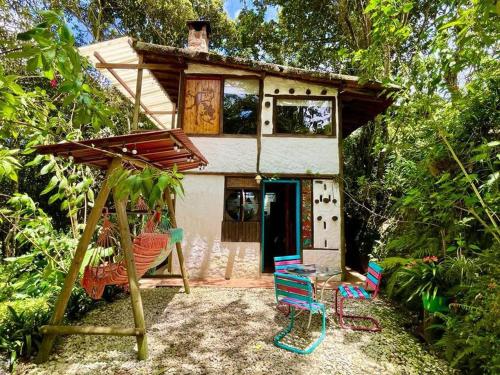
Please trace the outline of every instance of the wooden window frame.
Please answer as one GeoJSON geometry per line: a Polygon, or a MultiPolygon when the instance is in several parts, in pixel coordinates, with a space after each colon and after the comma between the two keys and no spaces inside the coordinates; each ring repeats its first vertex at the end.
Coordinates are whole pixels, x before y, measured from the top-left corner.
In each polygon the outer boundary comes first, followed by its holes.
{"type": "Polygon", "coordinates": [[[181,80],[182,84],[182,96],[180,100],[182,103],[182,117],[180,127],[184,129],[184,112],[186,92],[186,81],[190,79],[199,80],[220,80],[220,113],[218,133],[208,134],[186,133],[187,136],[204,137],[216,137],[239,138],[257,138],[261,132],[261,117],[263,98],[263,80],[260,76],[252,75],[245,75],[245,76],[225,74],[212,74],[193,73],[189,74],[184,74],[181,80]],[[223,133],[224,107],[224,84],[226,79],[257,80],[259,81],[258,105],[257,109],[256,132],[255,134],[241,134],[223,133]]]}
{"type": "MultiPolygon", "coordinates": [[[[227,187],[228,177],[226,177],[224,185],[223,206],[223,217],[221,225],[221,241],[226,242],[260,242],[261,236],[261,222],[262,200],[261,192],[259,187],[236,187],[238,186],[227,187]],[[255,216],[257,220],[242,221],[244,220],[225,219],[229,216],[226,212],[226,200],[231,192],[238,191],[252,191],[256,192],[256,197],[259,203],[258,210],[255,216]],[[248,237],[248,228],[257,228],[254,237],[248,237]]],[[[243,202],[240,201],[240,209],[243,210],[243,202]]],[[[243,193],[241,199],[245,198],[243,193]]],[[[242,219],[244,215],[240,215],[242,219]]]]}
{"type": "Polygon", "coordinates": [[[272,115],[273,129],[273,133],[265,136],[293,137],[308,138],[337,138],[337,121],[336,96],[322,96],[300,95],[270,95],[273,99],[273,111],[272,115]],[[332,127],[332,134],[305,134],[285,133],[281,133],[277,131],[277,101],[280,99],[313,100],[331,101],[332,105],[332,119],[334,123],[332,127]]]}

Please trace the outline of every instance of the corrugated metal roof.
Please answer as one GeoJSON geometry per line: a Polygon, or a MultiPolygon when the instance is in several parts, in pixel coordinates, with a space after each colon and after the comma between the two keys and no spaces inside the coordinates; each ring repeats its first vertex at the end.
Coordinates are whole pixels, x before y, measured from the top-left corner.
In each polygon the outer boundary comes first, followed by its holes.
{"type": "MultiPolygon", "coordinates": [[[[131,39],[128,37],[121,37],[113,40],[97,43],[79,48],[80,53],[84,56],[88,58],[93,65],[99,62],[104,62],[98,59],[95,54],[97,52],[106,63],[115,63],[138,64],[139,60],[136,52],[131,46],[131,39]]],[[[149,70],[145,69],[143,73],[141,101],[148,111],[152,112],[159,111],[174,111],[174,104],[170,99],[168,95],[149,70]]],[[[115,73],[119,76],[132,92],[135,96],[137,77],[137,70],[133,69],[114,69],[115,73]]],[[[134,98],[112,73],[107,69],[98,69],[115,88],[119,90],[122,94],[133,102],[135,102],[134,98]]],[[[161,129],[172,129],[172,114],[147,114],[150,120],[161,129]]],[[[145,108],[140,108],[143,113],[145,108]]]]}

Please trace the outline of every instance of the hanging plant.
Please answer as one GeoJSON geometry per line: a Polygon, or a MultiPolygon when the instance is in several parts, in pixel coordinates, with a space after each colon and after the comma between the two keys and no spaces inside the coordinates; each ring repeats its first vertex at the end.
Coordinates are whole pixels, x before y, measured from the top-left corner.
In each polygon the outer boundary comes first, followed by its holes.
{"type": "Polygon", "coordinates": [[[182,195],[184,192],[182,185],[183,175],[177,171],[177,166],[175,165],[171,170],[164,171],[154,168],[146,168],[142,170],[132,169],[120,169],[113,173],[110,177],[111,186],[115,188],[117,196],[121,198],[129,196],[133,206],[136,205],[139,199],[143,199],[149,208],[152,209],[164,205],[164,194],[169,191],[182,195]]]}

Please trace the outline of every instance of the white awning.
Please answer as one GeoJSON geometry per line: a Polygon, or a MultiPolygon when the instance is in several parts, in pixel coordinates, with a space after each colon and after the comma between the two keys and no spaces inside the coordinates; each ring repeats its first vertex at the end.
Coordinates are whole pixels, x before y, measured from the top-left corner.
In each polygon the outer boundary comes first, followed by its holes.
{"type": "MultiPolygon", "coordinates": [[[[143,73],[141,99],[141,109],[156,126],[161,129],[172,129],[172,124],[173,116],[171,112],[175,110],[175,103],[172,103],[168,95],[148,69],[144,69],[143,73]]],[[[129,37],[122,37],[116,39],[84,46],[79,48],[80,54],[88,58],[95,67],[97,63],[130,64],[138,64],[139,60],[137,54],[130,44],[131,40],[129,37]]],[[[127,98],[133,103],[135,103],[135,97],[137,77],[137,69],[108,69],[104,68],[99,70],[107,80],[127,98]]]]}

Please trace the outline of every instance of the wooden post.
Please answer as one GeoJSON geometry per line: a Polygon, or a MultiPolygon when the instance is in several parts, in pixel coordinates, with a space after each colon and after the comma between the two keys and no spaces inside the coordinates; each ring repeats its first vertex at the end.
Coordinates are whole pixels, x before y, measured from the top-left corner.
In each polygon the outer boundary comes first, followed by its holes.
{"type": "MultiPolygon", "coordinates": [[[[142,68],[138,68],[137,73],[136,89],[135,96],[135,100],[133,117],[132,126],[132,130],[135,131],[138,129],[138,120],[140,112],[141,101],[142,83],[143,74],[143,70],[142,68]]],[[[141,53],[139,56],[139,65],[143,63],[143,56],[141,53]]]]}
{"type": "MultiPolygon", "coordinates": [[[[184,263],[184,260],[181,243],[177,242],[176,247],[178,258],[185,291],[188,295],[190,292],[190,288],[187,274],[184,263]]],[[[172,228],[177,228],[176,218],[175,217],[175,212],[172,200],[171,193],[170,189],[167,189],[164,194],[167,203],[168,211],[169,216],[172,228]]]]}
{"type": "Polygon", "coordinates": [[[175,122],[176,118],[176,103],[173,103],[172,116],[171,125],[171,129],[174,129],[176,126],[175,122]]]}
{"type": "MultiPolygon", "coordinates": [[[[142,302],[139,289],[139,285],[136,273],[135,261],[130,233],[126,208],[128,197],[118,198],[115,190],[114,192],[114,199],[121,246],[122,247],[126,264],[134,321],[136,329],[143,330],[145,331],[145,322],[142,302]]],[[[146,334],[136,336],[138,351],[138,359],[143,360],[147,358],[147,345],[146,334]]]]}
{"type": "MultiPolygon", "coordinates": [[[[345,232],[345,219],[344,204],[345,194],[344,190],[345,186],[344,183],[344,176],[343,169],[344,171],[343,133],[342,129],[343,125],[342,108],[342,102],[339,96],[337,98],[337,109],[338,143],[339,165],[339,178],[338,182],[340,195],[339,197],[340,211],[340,247],[341,267],[342,273],[341,280],[346,280],[347,275],[346,270],[346,255],[345,232]]],[[[339,91],[343,91],[340,88],[339,91]]]]}
{"type": "MultiPolygon", "coordinates": [[[[120,158],[114,158],[108,168],[103,185],[94,203],[94,206],[89,214],[85,228],[79,241],[68,272],[65,279],[64,284],[56,303],[53,314],[50,321],[50,325],[59,325],[63,318],[72,290],[74,284],[78,276],[84,257],[101,214],[111,190],[111,187],[108,180],[111,174],[122,164],[120,158]]],[[[45,334],[36,360],[37,363],[45,362],[47,360],[54,343],[56,334],[45,334]]]]}

